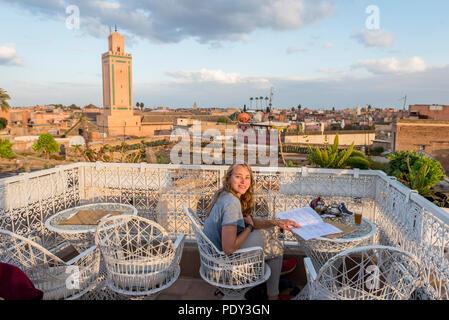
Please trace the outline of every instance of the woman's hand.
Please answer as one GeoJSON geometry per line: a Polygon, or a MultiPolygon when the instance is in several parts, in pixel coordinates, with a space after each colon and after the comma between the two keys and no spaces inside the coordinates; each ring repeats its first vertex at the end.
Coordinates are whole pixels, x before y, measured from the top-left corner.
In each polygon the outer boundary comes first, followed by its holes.
{"type": "Polygon", "coordinates": [[[244,216],[244,218],[243,218],[246,225],[252,225],[253,229],[254,227],[254,221],[252,217],[253,216],[251,216],[247,215],[249,216],[244,216]]]}
{"type": "Polygon", "coordinates": [[[287,219],[283,219],[281,220],[275,220],[275,225],[285,230],[287,230],[291,232],[293,232],[292,228],[299,228],[301,227],[299,224],[292,220],[287,219]]]}

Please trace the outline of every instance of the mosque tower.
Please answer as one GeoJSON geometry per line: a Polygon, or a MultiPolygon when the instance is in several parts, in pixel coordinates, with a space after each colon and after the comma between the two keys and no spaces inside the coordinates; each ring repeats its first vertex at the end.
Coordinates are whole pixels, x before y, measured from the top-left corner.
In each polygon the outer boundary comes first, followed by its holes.
{"type": "Polygon", "coordinates": [[[104,109],[102,115],[97,116],[97,124],[101,131],[109,136],[132,135],[140,136],[141,130],[141,123],[140,116],[135,116],[133,111],[132,70],[132,55],[125,53],[125,46],[124,37],[116,31],[108,36],[108,51],[102,54],[103,105],[104,109]]]}

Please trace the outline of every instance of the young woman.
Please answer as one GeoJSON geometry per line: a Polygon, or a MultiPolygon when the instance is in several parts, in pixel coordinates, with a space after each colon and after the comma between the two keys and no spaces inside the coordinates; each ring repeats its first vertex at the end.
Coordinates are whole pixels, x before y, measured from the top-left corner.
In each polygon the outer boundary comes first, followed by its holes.
{"type": "Polygon", "coordinates": [[[207,211],[208,216],[204,224],[204,232],[219,250],[223,250],[228,255],[236,251],[237,249],[255,246],[261,246],[264,250],[267,264],[271,267],[271,275],[267,282],[267,293],[270,300],[278,299],[279,291],[278,287],[282,265],[282,260],[283,250],[282,245],[274,236],[272,228],[276,226],[288,231],[292,231],[291,227],[296,228],[300,227],[296,222],[287,219],[281,220],[272,220],[252,217],[252,212],[254,208],[254,179],[252,171],[249,165],[245,164],[234,164],[228,170],[226,175],[223,179],[223,186],[216,194],[212,202],[207,211]]]}

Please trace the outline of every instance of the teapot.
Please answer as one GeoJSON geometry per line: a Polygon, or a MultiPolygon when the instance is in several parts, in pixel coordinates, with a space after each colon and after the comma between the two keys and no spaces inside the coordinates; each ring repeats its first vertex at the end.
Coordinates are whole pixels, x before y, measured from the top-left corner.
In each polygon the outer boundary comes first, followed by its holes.
{"type": "Polygon", "coordinates": [[[333,215],[339,216],[341,213],[341,211],[340,211],[338,203],[334,202],[333,201],[328,211],[331,214],[335,214],[333,215]]]}
{"type": "Polygon", "coordinates": [[[316,205],[315,210],[319,213],[324,213],[322,212],[326,211],[326,209],[325,202],[323,200],[319,200],[316,205]]]}

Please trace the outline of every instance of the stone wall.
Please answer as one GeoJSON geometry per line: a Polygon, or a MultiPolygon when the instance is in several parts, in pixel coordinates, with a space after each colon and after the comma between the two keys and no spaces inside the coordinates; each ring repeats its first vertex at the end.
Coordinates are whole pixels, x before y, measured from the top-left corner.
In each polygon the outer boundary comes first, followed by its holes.
{"type": "MultiPolygon", "coordinates": [[[[346,134],[343,132],[338,133],[339,139],[339,145],[344,146],[350,146],[353,141],[355,146],[371,146],[375,138],[375,131],[368,131],[370,132],[354,133],[346,134]]],[[[331,144],[333,143],[336,135],[335,133],[331,134],[309,134],[305,136],[301,134],[297,135],[289,135],[285,136],[285,143],[292,143],[313,144],[320,145],[324,144],[327,136],[327,142],[331,144]]]]}
{"type": "Polygon", "coordinates": [[[441,163],[445,170],[449,172],[449,121],[419,120],[400,120],[393,125],[394,151],[407,150],[412,150],[423,151],[429,154],[441,163]]]}

